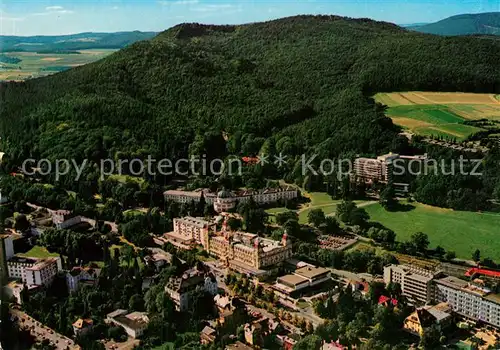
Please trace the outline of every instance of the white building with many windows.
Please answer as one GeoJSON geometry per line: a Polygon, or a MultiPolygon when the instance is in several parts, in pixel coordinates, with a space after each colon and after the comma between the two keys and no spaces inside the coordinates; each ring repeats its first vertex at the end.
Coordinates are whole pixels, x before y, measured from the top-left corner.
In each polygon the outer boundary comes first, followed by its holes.
{"type": "Polygon", "coordinates": [[[463,316],[477,321],[481,321],[487,323],[496,327],[500,327],[500,295],[492,293],[491,291],[483,287],[480,287],[455,277],[449,276],[435,281],[435,298],[436,302],[447,302],[455,312],[463,316]]]}
{"type": "Polygon", "coordinates": [[[412,302],[425,304],[431,302],[433,298],[433,286],[432,282],[436,274],[436,272],[408,265],[390,265],[385,267],[384,268],[384,281],[386,284],[391,283],[397,283],[401,286],[402,294],[412,302]]]}
{"type": "Polygon", "coordinates": [[[9,277],[11,278],[20,280],[27,285],[30,286],[37,285],[35,286],[49,285],[54,279],[57,273],[62,270],[61,260],[59,257],[55,257],[43,259],[39,259],[15,256],[8,261],[8,267],[9,277]]]}

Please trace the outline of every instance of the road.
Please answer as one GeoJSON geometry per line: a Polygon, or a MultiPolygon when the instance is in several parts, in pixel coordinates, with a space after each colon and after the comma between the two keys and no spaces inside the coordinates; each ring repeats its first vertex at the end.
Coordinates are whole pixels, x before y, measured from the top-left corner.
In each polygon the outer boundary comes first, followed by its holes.
{"type": "Polygon", "coordinates": [[[35,337],[37,341],[41,342],[46,339],[47,339],[55,346],[57,350],[77,350],[81,349],[79,345],[75,345],[74,341],[64,336],[45,326],[25,313],[19,310],[15,309],[10,309],[11,314],[16,317],[17,317],[17,321],[20,327],[27,330],[30,330],[30,333],[35,337]]]}

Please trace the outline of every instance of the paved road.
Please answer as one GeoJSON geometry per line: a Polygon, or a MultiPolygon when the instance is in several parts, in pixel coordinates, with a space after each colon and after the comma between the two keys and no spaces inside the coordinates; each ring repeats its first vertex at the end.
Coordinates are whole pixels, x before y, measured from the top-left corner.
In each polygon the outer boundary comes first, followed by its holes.
{"type": "Polygon", "coordinates": [[[11,309],[10,311],[13,316],[17,317],[17,321],[20,327],[24,329],[30,330],[30,332],[40,343],[47,338],[52,344],[56,346],[57,350],[74,350],[81,349],[79,345],[75,345],[74,341],[64,336],[45,326],[25,313],[19,310],[11,309]]]}

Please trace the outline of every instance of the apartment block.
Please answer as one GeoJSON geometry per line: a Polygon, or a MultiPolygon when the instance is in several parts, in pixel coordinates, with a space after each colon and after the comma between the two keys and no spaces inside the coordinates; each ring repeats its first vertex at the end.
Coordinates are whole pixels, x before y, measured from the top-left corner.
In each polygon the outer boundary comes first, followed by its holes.
{"type": "Polygon", "coordinates": [[[496,327],[500,327],[500,295],[493,293],[489,289],[475,285],[471,283],[452,276],[435,280],[435,297],[436,302],[445,302],[449,304],[453,311],[467,318],[487,323],[496,327]]]}
{"type": "Polygon", "coordinates": [[[433,300],[434,293],[433,292],[434,288],[432,282],[436,274],[436,272],[408,265],[390,265],[385,267],[384,268],[384,282],[387,284],[392,282],[400,284],[403,295],[411,301],[415,303],[420,303],[424,304],[429,303],[433,300]]]}
{"type": "Polygon", "coordinates": [[[58,271],[62,271],[61,259],[57,257],[42,259],[14,256],[7,262],[9,277],[14,279],[18,279],[29,286],[36,285],[47,285],[52,282],[58,271]]]}

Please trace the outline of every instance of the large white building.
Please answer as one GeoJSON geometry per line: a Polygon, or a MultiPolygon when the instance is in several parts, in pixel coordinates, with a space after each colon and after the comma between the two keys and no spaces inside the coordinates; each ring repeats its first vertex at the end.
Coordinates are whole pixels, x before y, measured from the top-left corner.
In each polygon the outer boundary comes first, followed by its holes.
{"type": "Polygon", "coordinates": [[[463,316],[477,321],[481,321],[500,328],[500,295],[496,294],[485,288],[474,285],[466,281],[450,276],[435,280],[435,301],[448,303],[455,312],[463,316]]]}
{"type": "Polygon", "coordinates": [[[57,273],[62,270],[61,258],[55,257],[43,259],[39,259],[24,257],[14,256],[7,262],[9,277],[11,278],[20,280],[27,285],[30,286],[37,285],[35,286],[49,285],[54,279],[57,273]]]}
{"type": "Polygon", "coordinates": [[[214,206],[215,211],[220,212],[228,211],[232,209],[240,202],[245,202],[252,199],[259,204],[268,204],[277,202],[281,200],[290,200],[298,197],[298,190],[290,185],[286,187],[268,188],[260,190],[250,190],[234,191],[222,190],[217,193],[211,192],[207,189],[203,189],[195,191],[189,191],[171,190],[164,192],[165,199],[181,203],[189,203],[192,201],[199,202],[203,193],[203,195],[205,202],[214,206]]]}
{"type": "Polygon", "coordinates": [[[190,269],[184,273],[182,277],[172,277],[170,279],[165,287],[165,291],[176,306],[177,311],[184,311],[188,309],[192,296],[195,291],[200,289],[204,290],[212,295],[216,295],[218,292],[218,286],[216,278],[211,274],[206,274],[205,272],[194,269],[190,269]]]}
{"type": "Polygon", "coordinates": [[[432,282],[436,274],[434,271],[430,271],[425,269],[407,265],[391,265],[384,267],[384,281],[386,284],[391,283],[397,283],[401,286],[402,294],[414,303],[420,303],[424,304],[432,302],[433,298],[433,286],[432,282]]]}
{"type": "Polygon", "coordinates": [[[68,288],[69,292],[71,293],[77,290],[81,284],[95,285],[100,274],[101,270],[97,268],[85,267],[74,267],[66,273],[66,281],[68,288]]]}
{"type": "Polygon", "coordinates": [[[197,218],[188,216],[181,218],[174,218],[173,223],[174,232],[165,233],[165,236],[171,240],[171,241],[178,242],[184,245],[188,246],[192,244],[202,244],[202,240],[210,233],[216,233],[216,223],[208,221],[202,218],[197,218]]]}

